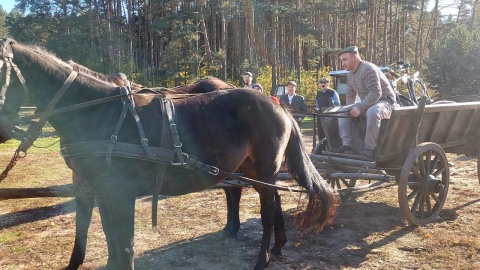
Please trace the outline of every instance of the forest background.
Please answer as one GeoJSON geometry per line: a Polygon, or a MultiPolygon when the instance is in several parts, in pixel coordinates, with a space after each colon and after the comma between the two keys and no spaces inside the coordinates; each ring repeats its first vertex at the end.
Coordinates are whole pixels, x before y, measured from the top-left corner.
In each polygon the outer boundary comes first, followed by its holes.
{"type": "Polygon", "coordinates": [[[338,60],[337,51],[345,46],[358,45],[362,58],[381,66],[388,66],[404,60],[414,69],[420,71],[429,88],[438,98],[455,95],[479,94],[480,78],[480,5],[479,0],[419,0],[210,0],[174,0],[168,1],[128,0],[15,0],[15,8],[8,13],[0,7],[0,36],[7,36],[21,42],[45,47],[64,60],[71,60],[103,73],[125,72],[133,81],[146,85],[170,87],[192,82],[202,77],[214,76],[239,86],[242,73],[251,70],[256,81],[263,85],[265,94],[274,94],[276,87],[291,79],[298,82],[297,92],[312,101],[319,87],[317,82],[332,70],[342,69],[338,60]]]}

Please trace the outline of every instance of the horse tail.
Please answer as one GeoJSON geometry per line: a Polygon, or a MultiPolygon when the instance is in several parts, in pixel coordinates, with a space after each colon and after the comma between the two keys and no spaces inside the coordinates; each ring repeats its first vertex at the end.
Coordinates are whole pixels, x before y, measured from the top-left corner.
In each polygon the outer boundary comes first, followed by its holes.
{"type": "Polygon", "coordinates": [[[312,162],[308,154],[301,136],[301,132],[298,125],[291,115],[289,116],[293,126],[290,138],[287,145],[285,155],[288,168],[291,177],[297,181],[297,183],[306,189],[308,193],[308,203],[302,216],[296,215],[295,220],[296,226],[302,234],[314,229],[321,231],[327,225],[332,224],[338,201],[338,193],[332,189],[319,173],[312,162]]]}

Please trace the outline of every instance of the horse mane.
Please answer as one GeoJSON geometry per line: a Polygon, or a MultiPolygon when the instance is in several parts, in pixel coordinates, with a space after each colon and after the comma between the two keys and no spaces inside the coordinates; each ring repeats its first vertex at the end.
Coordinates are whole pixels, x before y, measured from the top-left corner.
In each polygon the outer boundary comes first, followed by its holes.
{"type": "MultiPolygon", "coordinates": [[[[104,84],[111,86],[118,86],[110,80],[102,79],[101,76],[97,76],[89,75],[95,73],[92,71],[83,73],[83,69],[78,68],[78,70],[76,70],[77,65],[79,67],[83,67],[86,72],[87,68],[82,66],[75,63],[75,65],[69,64],[74,61],[66,62],[57,57],[55,54],[49,51],[42,47],[35,45],[31,45],[19,43],[14,41],[13,45],[25,53],[31,55],[31,57],[35,57],[39,63],[44,63],[45,66],[52,66],[52,63],[71,71],[76,71],[80,74],[84,75],[90,79],[94,79],[94,82],[104,84]]],[[[103,76],[107,77],[106,75],[103,76]]]]}
{"type": "Polygon", "coordinates": [[[92,70],[84,66],[77,63],[72,60],[67,60],[67,64],[71,67],[77,72],[82,74],[88,77],[96,80],[105,82],[118,86],[115,79],[113,75],[108,75],[98,72],[92,70]]]}
{"type": "Polygon", "coordinates": [[[218,78],[210,76],[204,77],[196,80],[195,82],[170,88],[167,90],[170,91],[180,93],[196,94],[197,93],[205,93],[217,90],[221,90],[232,89],[237,88],[237,87],[218,78]]]}
{"type": "Polygon", "coordinates": [[[18,46],[25,47],[23,48],[29,49],[46,60],[50,61],[52,60],[58,64],[59,64],[65,67],[70,67],[68,64],[59,58],[52,52],[48,51],[44,48],[38,46],[32,45],[27,45],[19,43],[15,41],[15,45],[18,46]]]}
{"type": "Polygon", "coordinates": [[[232,84],[231,84],[220,79],[212,76],[208,76],[206,77],[200,78],[196,80],[193,84],[199,84],[203,82],[210,82],[214,81],[223,83],[228,85],[230,87],[222,87],[217,90],[223,90],[237,88],[237,87],[232,84]]]}
{"type": "MultiPolygon", "coordinates": [[[[115,85],[118,86],[117,81],[115,77],[115,75],[108,75],[98,72],[92,70],[71,60],[67,61],[67,62],[75,71],[93,79],[107,82],[115,85]]],[[[144,86],[133,82],[131,82],[131,86],[132,90],[141,90],[145,88],[144,86]]]]}

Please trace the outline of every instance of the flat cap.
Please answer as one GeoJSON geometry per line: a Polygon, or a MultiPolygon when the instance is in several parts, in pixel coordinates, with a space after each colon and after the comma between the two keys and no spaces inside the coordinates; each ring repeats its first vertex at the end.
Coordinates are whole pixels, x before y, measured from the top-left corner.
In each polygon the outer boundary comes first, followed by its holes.
{"type": "Polygon", "coordinates": [[[251,77],[253,77],[252,73],[250,72],[246,72],[242,75],[247,75],[251,77]]]}
{"type": "Polygon", "coordinates": [[[286,86],[291,85],[296,86],[297,85],[295,81],[288,81],[286,84],[286,86]]]}
{"type": "Polygon", "coordinates": [[[338,54],[339,56],[345,53],[351,53],[358,54],[358,47],[356,46],[349,46],[351,47],[347,47],[339,51],[338,54]]]}
{"type": "Polygon", "coordinates": [[[330,79],[326,77],[322,78],[321,77],[320,82],[330,82],[330,79]]]}

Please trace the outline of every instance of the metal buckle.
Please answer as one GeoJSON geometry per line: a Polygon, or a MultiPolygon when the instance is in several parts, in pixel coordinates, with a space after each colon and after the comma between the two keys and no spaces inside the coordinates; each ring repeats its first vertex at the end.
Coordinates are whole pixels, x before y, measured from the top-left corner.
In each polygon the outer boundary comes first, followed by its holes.
{"type": "Polygon", "coordinates": [[[59,150],[60,155],[64,158],[69,156],[67,149],[67,147],[64,147],[59,150]]]}
{"type": "Polygon", "coordinates": [[[143,138],[142,140],[141,138],[141,145],[144,146],[148,146],[148,139],[147,138],[143,138]]]}
{"type": "MultiPolygon", "coordinates": [[[[181,163],[179,162],[171,162],[171,165],[176,166],[185,165],[188,163],[186,162],[181,163]]],[[[186,158],[183,160],[187,160],[189,159],[189,155],[185,153],[182,153],[182,155],[186,158]]]]}
{"type": "Polygon", "coordinates": [[[173,123],[169,125],[170,130],[173,131],[177,132],[177,125],[174,123],[173,123]]]}
{"type": "Polygon", "coordinates": [[[111,135],[111,142],[115,143],[117,141],[118,137],[115,135],[111,135]]]}
{"type": "Polygon", "coordinates": [[[179,145],[177,145],[174,143],[173,142],[174,147],[179,148],[180,148],[184,145],[180,142],[179,141],[179,145]]]}
{"type": "Polygon", "coordinates": [[[218,175],[219,171],[220,170],[216,167],[212,166],[211,167],[208,172],[209,173],[213,175],[218,175]]]}

